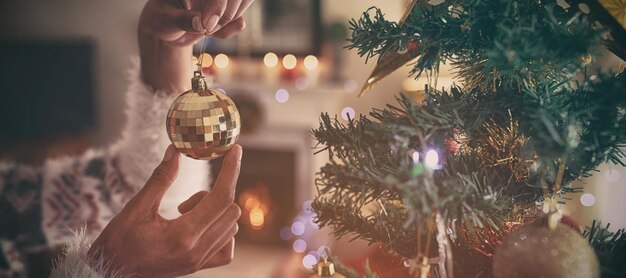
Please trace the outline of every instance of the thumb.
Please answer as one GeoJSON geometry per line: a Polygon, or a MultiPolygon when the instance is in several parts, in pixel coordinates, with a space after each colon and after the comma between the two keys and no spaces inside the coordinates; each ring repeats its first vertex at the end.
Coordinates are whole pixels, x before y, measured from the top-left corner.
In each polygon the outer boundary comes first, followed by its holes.
{"type": "Polygon", "coordinates": [[[166,151],[162,161],[155,169],[143,188],[140,193],[140,202],[152,206],[156,206],[156,210],[160,204],[161,200],[173,182],[175,180],[179,170],[180,159],[180,155],[171,144],[166,151]]]}

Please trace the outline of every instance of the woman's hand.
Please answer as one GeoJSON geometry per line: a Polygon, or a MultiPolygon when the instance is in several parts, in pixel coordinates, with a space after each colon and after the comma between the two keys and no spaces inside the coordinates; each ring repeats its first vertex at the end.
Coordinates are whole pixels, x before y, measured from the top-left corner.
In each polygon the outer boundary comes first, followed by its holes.
{"type": "Polygon", "coordinates": [[[228,38],[240,32],[245,26],[245,22],[242,16],[254,0],[149,0],[143,10],[140,18],[139,31],[147,34],[162,41],[181,46],[186,46],[191,45],[204,36],[212,36],[220,38],[228,38]]]}
{"type": "Polygon", "coordinates": [[[121,274],[131,274],[143,277],[170,277],[188,274],[203,269],[227,264],[233,259],[234,237],[238,229],[237,221],[241,213],[240,209],[234,202],[235,187],[239,174],[242,151],[240,145],[235,145],[227,154],[224,160],[224,165],[211,192],[203,191],[196,193],[178,207],[182,214],[179,218],[171,220],[164,219],[157,213],[161,200],[178,174],[180,155],[172,146],[168,147],[164,158],[146,184],[112,221],[106,227],[89,250],[89,255],[100,255],[111,264],[112,269],[121,271],[121,274]]]}
{"type": "Polygon", "coordinates": [[[153,88],[178,93],[182,92],[189,87],[192,65],[191,66],[192,45],[205,36],[210,36],[224,39],[236,35],[245,28],[245,22],[242,16],[254,0],[149,0],[143,10],[139,22],[138,34],[143,80],[153,88]]]}

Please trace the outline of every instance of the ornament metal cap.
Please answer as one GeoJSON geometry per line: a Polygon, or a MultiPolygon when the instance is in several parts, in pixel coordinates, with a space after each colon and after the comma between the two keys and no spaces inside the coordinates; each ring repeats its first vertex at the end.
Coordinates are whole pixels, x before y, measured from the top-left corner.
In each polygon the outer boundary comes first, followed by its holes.
{"type": "Polygon", "coordinates": [[[323,277],[329,277],[334,275],[335,273],[334,264],[324,257],[322,261],[320,261],[317,265],[317,275],[323,277]]]}
{"type": "Polygon", "coordinates": [[[203,76],[201,71],[200,70],[196,70],[195,72],[194,70],[194,76],[191,80],[192,90],[207,90],[208,88],[206,78],[203,76]]]}

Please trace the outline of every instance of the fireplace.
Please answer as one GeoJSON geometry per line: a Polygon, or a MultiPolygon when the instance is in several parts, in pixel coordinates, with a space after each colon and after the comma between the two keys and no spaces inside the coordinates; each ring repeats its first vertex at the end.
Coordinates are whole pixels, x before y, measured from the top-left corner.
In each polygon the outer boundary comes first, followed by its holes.
{"type": "MultiPolygon", "coordinates": [[[[294,217],[302,207],[302,203],[312,198],[313,189],[311,169],[311,146],[312,142],[308,129],[295,129],[266,128],[241,138],[239,142],[244,148],[241,171],[237,186],[235,200],[242,210],[242,215],[239,222],[240,229],[237,240],[252,243],[286,246],[291,243],[280,238],[280,230],[291,225],[294,217]]],[[[222,159],[218,159],[211,162],[211,171],[214,179],[218,176],[222,164],[222,159]]]]}

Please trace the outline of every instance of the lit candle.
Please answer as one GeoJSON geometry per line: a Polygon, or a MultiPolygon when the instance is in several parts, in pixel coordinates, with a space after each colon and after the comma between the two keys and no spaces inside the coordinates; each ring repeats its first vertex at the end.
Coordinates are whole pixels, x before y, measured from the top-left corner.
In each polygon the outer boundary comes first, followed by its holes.
{"type": "Polygon", "coordinates": [[[279,60],[277,55],[275,53],[269,52],[264,57],[263,62],[265,66],[263,76],[265,82],[272,85],[276,83],[277,83],[279,74],[278,65],[279,60]]]}
{"type": "Polygon", "coordinates": [[[304,60],[305,74],[311,86],[315,86],[318,84],[320,72],[319,69],[319,62],[317,58],[313,55],[307,55],[304,60]]]}

